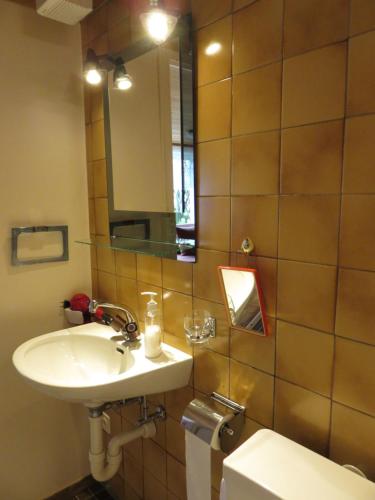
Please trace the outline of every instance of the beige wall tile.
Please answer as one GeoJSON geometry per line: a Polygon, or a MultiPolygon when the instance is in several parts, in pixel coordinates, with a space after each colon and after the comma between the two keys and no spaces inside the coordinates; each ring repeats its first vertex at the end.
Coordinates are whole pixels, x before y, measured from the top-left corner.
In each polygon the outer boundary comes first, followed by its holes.
{"type": "Polygon", "coordinates": [[[117,299],[120,304],[126,307],[130,308],[130,310],[138,316],[138,301],[137,284],[136,280],[123,277],[117,276],[116,280],[117,288],[117,299]]]}
{"type": "Polygon", "coordinates": [[[167,490],[165,485],[164,485],[157,479],[150,473],[146,469],[144,472],[144,500],[167,500],[167,490]]]}
{"type": "Polygon", "coordinates": [[[115,251],[115,262],[116,274],[120,276],[136,279],[136,254],[124,251],[115,251]]]}
{"type": "Polygon", "coordinates": [[[94,298],[98,297],[98,272],[96,269],[92,269],[91,271],[92,287],[92,297],[94,297],[94,298]]]}
{"type": "Polygon", "coordinates": [[[238,251],[244,238],[249,237],[252,239],[255,245],[255,251],[257,255],[273,257],[277,255],[277,233],[278,219],[277,215],[278,209],[278,197],[274,196],[248,196],[246,197],[232,197],[231,244],[232,251],[238,251]]]}
{"type": "Polygon", "coordinates": [[[233,78],[233,98],[232,121],[232,131],[233,135],[240,135],[269,130],[277,129],[280,125],[281,93],[281,63],[277,63],[245,73],[238,75],[233,78]]]}
{"type": "Polygon", "coordinates": [[[166,485],[167,479],[167,462],[166,451],[152,440],[150,439],[144,439],[143,442],[144,468],[148,471],[162,483],[162,484],[166,485]]]}
{"type": "Polygon", "coordinates": [[[229,245],[230,203],[230,197],[200,197],[198,200],[199,214],[198,239],[200,248],[213,249],[211,250],[229,251],[229,245]]]}
{"type": "Polygon", "coordinates": [[[281,378],[318,393],[330,397],[332,381],[332,371],[334,351],[334,340],[333,336],[281,321],[278,321],[277,327],[276,366],[276,375],[281,378]]]}
{"type": "Polygon", "coordinates": [[[268,194],[277,194],[279,191],[279,172],[280,150],[280,136],[279,132],[267,132],[232,138],[232,149],[231,192],[235,195],[268,194]]]}
{"type": "Polygon", "coordinates": [[[184,316],[192,316],[192,297],[190,296],[168,290],[163,290],[163,322],[165,331],[172,334],[183,338],[185,337],[184,324],[184,316]]]}
{"type": "Polygon", "coordinates": [[[348,86],[347,109],[348,115],[352,115],[375,112],[375,95],[373,91],[375,83],[375,67],[373,63],[373,56],[375,49],[375,32],[373,31],[350,39],[349,46],[348,77],[348,86]]]}
{"type": "Polygon", "coordinates": [[[187,294],[192,294],[192,265],[188,263],[167,259],[162,259],[162,278],[163,288],[165,288],[187,294]]]}
{"type": "Polygon", "coordinates": [[[191,0],[193,20],[193,25],[195,29],[196,29],[211,23],[225,16],[231,12],[232,2],[231,0],[206,0],[203,2],[200,0],[191,0]]]}
{"type": "Polygon", "coordinates": [[[283,2],[279,0],[261,0],[250,5],[233,16],[233,72],[234,74],[250,70],[258,66],[264,65],[281,59],[282,47],[282,28],[283,2]]]}
{"type": "Polygon", "coordinates": [[[235,448],[236,449],[240,446],[248,439],[254,434],[258,431],[265,428],[262,425],[257,422],[256,422],[249,418],[245,417],[245,420],[244,427],[241,434],[239,441],[236,443],[235,448]]]}
{"type": "Polygon", "coordinates": [[[230,361],[230,398],[240,404],[245,405],[247,416],[268,427],[272,426],[273,420],[274,386],[274,377],[270,375],[233,360],[230,361]]]}
{"type": "Polygon", "coordinates": [[[180,424],[172,418],[168,417],[166,423],[166,434],[167,452],[175,458],[181,463],[185,463],[185,433],[184,429],[180,424]]]}
{"type": "Polygon", "coordinates": [[[335,265],[337,261],[340,203],[340,197],[336,195],[288,195],[280,197],[280,222],[279,245],[279,258],[335,265]]]}
{"type": "Polygon", "coordinates": [[[92,163],[93,174],[94,188],[94,193],[95,197],[103,197],[101,198],[107,197],[107,183],[106,160],[99,160],[92,163]]]}
{"type": "Polygon", "coordinates": [[[375,389],[375,347],[345,339],[340,338],[336,338],[335,365],[333,399],[348,406],[375,416],[375,401],[373,397],[375,389]]]}
{"type": "Polygon", "coordinates": [[[109,491],[113,496],[117,495],[118,498],[123,498],[124,492],[124,482],[122,477],[118,472],[109,482],[109,491]]]}
{"type": "Polygon", "coordinates": [[[194,397],[193,387],[185,387],[172,391],[166,392],[166,408],[168,415],[179,422],[187,406],[194,397]]]}
{"type": "Polygon", "coordinates": [[[217,491],[220,489],[221,480],[223,476],[223,461],[226,456],[222,451],[211,450],[211,478],[212,488],[217,491]]]}
{"type": "Polygon", "coordinates": [[[225,396],[229,397],[229,358],[223,356],[214,352],[199,348],[195,349],[194,366],[194,387],[198,390],[206,394],[210,394],[212,392],[217,392],[225,396]]]}
{"type": "Polygon", "coordinates": [[[137,254],[137,276],[138,280],[158,286],[161,286],[162,282],[161,265],[161,259],[157,257],[149,256],[147,255],[137,254]]]}
{"type": "Polygon", "coordinates": [[[374,313],[375,293],[375,273],[354,270],[342,269],[339,272],[337,305],[336,316],[336,325],[335,330],[337,335],[361,341],[375,345],[375,317],[374,313]]]}
{"type": "Polygon", "coordinates": [[[117,298],[116,285],[116,277],[113,275],[102,271],[98,271],[98,295],[97,299],[102,300],[109,302],[116,303],[117,298]]]}
{"type": "Polygon", "coordinates": [[[373,250],[375,243],[375,220],[373,216],[375,208],[375,196],[371,195],[344,195],[342,202],[342,210],[340,240],[340,264],[341,266],[367,270],[375,270],[375,254],[373,250]]]}
{"type": "Polygon", "coordinates": [[[128,481],[124,480],[124,498],[126,498],[126,500],[142,500],[140,496],[133,488],[129,483],[128,481]]]}
{"type": "Polygon", "coordinates": [[[224,355],[229,355],[229,327],[225,307],[221,304],[193,297],[193,310],[201,310],[208,311],[212,317],[214,317],[216,321],[216,337],[209,340],[208,344],[204,346],[209,349],[224,355]]]}
{"type": "Polygon", "coordinates": [[[103,91],[102,87],[95,87],[93,85],[90,89],[90,103],[91,113],[90,117],[92,122],[104,119],[103,102],[103,91]]]}
{"type": "Polygon", "coordinates": [[[231,127],[231,79],[227,79],[199,88],[198,93],[197,132],[198,142],[203,142],[218,139],[225,138],[230,135],[231,127]]]}
{"type": "Polygon", "coordinates": [[[92,150],[92,160],[100,160],[105,158],[105,147],[104,124],[104,120],[100,120],[95,122],[91,126],[91,132],[92,142],[91,146],[92,150]]]}
{"type": "Polygon", "coordinates": [[[284,61],[283,80],[283,103],[282,126],[287,127],[333,119],[342,118],[344,114],[345,98],[346,45],[345,43],[341,43],[313,51],[284,61]]]}
{"type": "Polygon", "coordinates": [[[223,139],[225,140],[214,141],[197,144],[198,187],[198,194],[201,196],[230,195],[230,177],[231,155],[231,139],[223,139]]]}
{"type": "Polygon", "coordinates": [[[87,125],[86,125],[85,129],[86,149],[86,158],[87,162],[91,162],[92,160],[92,129],[91,124],[87,125]]]}
{"type": "MultiPolygon", "coordinates": [[[[134,491],[141,499],[143,496],[143,468],[135,462],[126,454],[124,454],[124,461],[123,465],[125,481],[134,491]]],[[[125,498],[129,498],[129,494],[128,496],[125,488],[125,498]]]]}
{"type": "MultiPolygon", "coordinates": [[[[234,329],[231,330],[230,343],[230,350],[231,358],[243,363],[271,374],[274,374],[275,356],[275,333],[274,328],[272,328],[272,334],[265,337],[252,333],[234,329]]],[[[271,322],[273,327],[275,321],[272,318],[271,322]]]]}
{"type": "Polygon", "coordinates": [[[302,388],[276,378],[275,393],[275,430],[281,434],[321,454],[326,454],[328,450],[329,429],[330,421],[330,409],[331,403],[329,399],[302,388]]]}
{"type": "Polygon", "coordinates": [[[89,198],[93,198],[94,196],[94,179],[93,168],[93,164],[92,162],[88,162],[87,165],[87,180],[88,196],[89,198]]]}
{"type": "Polygon", "coordinates": [[[375,132],[375,115],[350,118],[346,121],[345,140],[344,166],[343,185],[343,191],[346,193],[375,193],[375,170],[373,167],[373,159],[375,155],[375,144],[373,139],[375,132]]]}
{"type": "Polygon", "coordinates": [[[278,317],[287,321],[303,325],[328,332],[333,332],[335,294],[336,284],[336,271],[335,267],[279,260],[278,270],[278,317]]]}
{"type": "MultiPolygon", "coordinates": [[[[139,438],[123,446],[123,451],[135,460],[138,464],[143,465],[143,438],[139,438]]],[[[129,431],[134,430],[137,424],[132,423],[125,418],[122,417],[122,431],[129,431]]],[[[136,414],[135,419],[139,418],[136,414]]]]}
{"type": "Polygon", "coordinates": [[[375,480],[375,419],[351,409],[333,402],[332,415],[332,426],[330,448],[330,458],[340,464],[351,464],[357,467],[365,473],[370,480],[375,480]]]}
{"type": "Polygon", "coordinates": [[[257,1],[258,0],[233,0],[233,10],[237,10],[244,7],[257,1]]]}
{"type": "Polygon", "coordinates": [[[109,241],[107,237],[100,236],[96,236],[95,240],[98,245],[96,249],[97,263],[97,269],[103,271],[114,274],[115,272],[115,267],[114,252],[109,248],[105,248],[105,246],[109,246],[109,241]]]}
{"type": "Polygon", "coordinates": [[[375,3],[371,0],[351,0],[351,7],[350,30],[351,35],[359,33],[370,30],[375,28],[375,3]]]}
{"type": "Polygon", "coordinates": [[[196,35],[197,53],[196,52],[197,76],[197,82],[198,86],[204,85],[210,83],[227,78],[231,76],[232,48],[232,17],[228,16],[198,31],[196,35]],[[206,49],[213,43],[219,43],[221,48],[216,54],[207,54],[206,49]]]}
{"type": "Polygon", "coordinates": [[[94,202],[95,210],[95,222],[96,234],[100,235],[109,236],[109,225],[108,206],[108,202],[107,198],[96,198],[94,202]]]}
{"type": "Polygon", "coordinates": [[[184,500],[186,497],[186,475],[185,466],[183,465],[171,456],[167,454],[167,482],[168,490],[176,495],[180,499],[184,500]]]}
{"type": "Polygon", "coordinates": [[[281,166],[281,193],[301,193],[312,194],[339,193],[341,188],[342,153],[343,131],[343,121],[333,121],[288,129],[282,131],[282,144],[281,149],[282,153],[281,166]]]}
{"type": "Polygon", "coordinates": [[[197,297],[222,303],[223,299],[219,283],[217,267],[221,265],[223,266],[228,265],[229,261],[228,253],[208,250],[198,249],[197,256],[197,261],[193,267],[193,295],[197,297]]]}
{"type": "Polygon", "coordinates": [[[302,2],[299,0],[286,0],[285,5],[284,51],[284,56],[288,57],[322,46],[343,40],[347,37],[348,33],[349,6],[350,0],[314,0],[307,2],[302,2]]]}

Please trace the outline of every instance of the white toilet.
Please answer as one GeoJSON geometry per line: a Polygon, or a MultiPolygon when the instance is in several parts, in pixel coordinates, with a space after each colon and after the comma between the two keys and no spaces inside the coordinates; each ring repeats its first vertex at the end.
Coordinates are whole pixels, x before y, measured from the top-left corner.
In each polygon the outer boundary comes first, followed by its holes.
{"type": "Polygon", "coordinates": [[[260,430],[223,461],[223,478],[219,500],[375,500],[375,483],[363,478],[339,465],[270,430],[260,430]]]}

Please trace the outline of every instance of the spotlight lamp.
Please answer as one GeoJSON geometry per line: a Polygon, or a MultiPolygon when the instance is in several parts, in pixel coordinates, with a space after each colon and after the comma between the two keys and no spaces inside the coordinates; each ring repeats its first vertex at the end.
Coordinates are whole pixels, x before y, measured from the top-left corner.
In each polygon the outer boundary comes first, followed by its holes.
{"type": "Polygon", "coordinates": [[[113,82],[114,88],[121,90],[129,90],[133,84],[132,79],[126,70],[124,62],[121,58],[116,60],[116,64],[113,75],[113,82]]]}
{"type": "Polygon", "coordinates": [[[100,66],[98,58],[93,49],[88,49],[86,59],[84,66],[84,75],[86,82],[92,85],[99,85],[102,81],[103,78],[102,73],[100,66]]]}
{"type": "Polygon", "coordinates": [[[149,9],[140,15],[140,19],[147,33],[154,43],[158,45],[166,41],[174,30],[178,20],[178,16],[165,10],[160,7],[159,0],[150,0],[149,9]]]}
{"type": "Polygon", "coordinates": [[[113,70],[113,85],[115,89],[124,90],[128,90],[132,87],[133,83],[132,79],[128,73],[127,73],[123,59],[120,57],[116,59],[107,54],[101,55],[97,55],[93,49],[88,49],[84,66],[84,76],[87,83],[91,85],[98,85],[101,83],[106,72],[113,70]]]}

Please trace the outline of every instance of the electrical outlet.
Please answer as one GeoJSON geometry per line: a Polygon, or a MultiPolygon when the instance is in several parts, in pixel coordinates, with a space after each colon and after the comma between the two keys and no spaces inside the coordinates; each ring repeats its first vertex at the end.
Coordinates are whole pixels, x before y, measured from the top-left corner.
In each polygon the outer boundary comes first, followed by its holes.
{"type": "Polygon", "coordinates": [[[111,434],[111,421],[110,417],[107,413],[103,412],[102,417],[102,427],[104,431],[108,434],[111,434]]]}

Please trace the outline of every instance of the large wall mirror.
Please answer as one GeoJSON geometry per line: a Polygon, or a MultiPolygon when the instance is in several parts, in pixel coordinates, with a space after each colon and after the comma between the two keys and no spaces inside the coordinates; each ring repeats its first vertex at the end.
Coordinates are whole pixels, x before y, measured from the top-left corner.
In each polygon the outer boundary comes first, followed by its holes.
{"type": "Polygon", "coordinates": [[[156,46],[146,39],[130,47],[114,57],[121,56],[125,62],[127,73],[132,77],[133,85],[128,91],[119,91],[111,85],[113,75],[110,71],[104,92],[105,127],[106,141],[109,214],[111,243],[113,247],[191,262],[195,261],[196,231],[195,194],[193,63],[193,53],[191,41],[190,18],[183,18],[173,35],[164,45],[156,46]]]}

